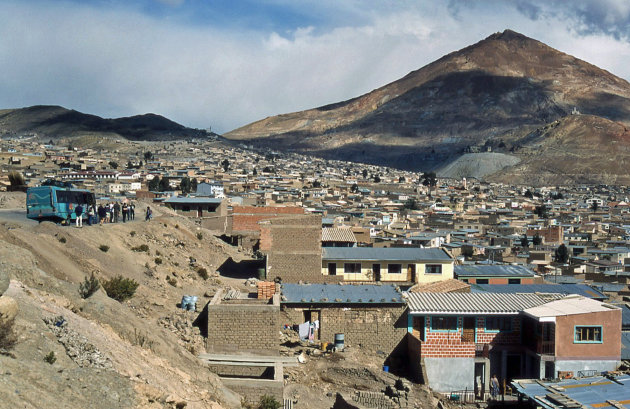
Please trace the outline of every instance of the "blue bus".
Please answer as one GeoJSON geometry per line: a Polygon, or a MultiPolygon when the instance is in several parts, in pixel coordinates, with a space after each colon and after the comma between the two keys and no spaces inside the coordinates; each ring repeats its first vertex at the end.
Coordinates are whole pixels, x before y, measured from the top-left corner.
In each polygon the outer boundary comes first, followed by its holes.
{"type": "Polygon", "coordinates": [[[76,219],[76,215],[73,210],[80,203],[84,209],[82,217],[87,217],[87,207],[91,205],[95,204],[95,197],[93,193],[87,190],[73,188],[71,184],[58,183],[28,188],[27,193],[26,205],[27,209],[27,218],[40,221],[51,221],[57,223],[69,222],[76,219]]]}

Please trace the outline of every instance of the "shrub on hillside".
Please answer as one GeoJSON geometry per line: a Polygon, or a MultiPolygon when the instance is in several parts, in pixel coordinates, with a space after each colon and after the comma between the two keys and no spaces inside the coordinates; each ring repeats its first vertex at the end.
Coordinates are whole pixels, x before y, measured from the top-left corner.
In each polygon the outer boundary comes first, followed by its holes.
{"type": "Polygon", "coordinates": [[[202,279],[207,280],[209,277],[207,269],[201,267],[197,269],[197,273],[202,279]]]}
{"type": "Polygon", "coordinates": [[[52,365],[53,364],[55,363],[57,359],[55,354],[54,351],[52,351],[44,357],[44,361],[52,365]]]}
{"type": "Polygon", "coordinates": [[[134,247],[132,247],[132,250],[138,252],[148,252],[149,250],[149,249],[148,245],[144,244],[142,244],[142,245],[134,247]]]}
{"type": "Polygon", "coordinates": [[[16,344],[17,340],[17,336],[14,329],[14,319],[4,321],[0,321],[0,352],[8,352],[16,344]]]}
{"type": "Polygon", "coordinates": [[[83,283],[80,284],[79,289],[79,293],[83,299],[88,298],[96,292],[100,286],[99,280],[95,276],[93,272],[90,277],[86,277],[83,283]]]}
{"type": "Polygon", "coordinates": [[[203,238],[203,234],[200,232],[199,231],[196,235],[196,236],[198,240],[202,240],[203,238]]]}
{"type": "Polygon", "coordinates": [[[65,244],[67,241],[68,240],[64,237],[60,237],[58,240],[60,243],[65,244]]]}
{"type": "Polygon", "coordinates": [[[110,247],[107,245],[102,244],[102,245],[99,246],[99,249],[104,252],[107,252],[108,251],[110,247]]]}
{"type": "Polygon", "coordinates": [[[162,258],[158,257],[157,256],[154,260],[155,264],[157,265],[162,264],[163,261],[162,258]]]}
{"type": "Polygon", "coordinates": [[[104,282],[102,285],[108,296],[120,302],[124,301],[131,298],[134,294],[139,285],[134,279],[125,278],[119,275],[109,280],[104,282]]]}

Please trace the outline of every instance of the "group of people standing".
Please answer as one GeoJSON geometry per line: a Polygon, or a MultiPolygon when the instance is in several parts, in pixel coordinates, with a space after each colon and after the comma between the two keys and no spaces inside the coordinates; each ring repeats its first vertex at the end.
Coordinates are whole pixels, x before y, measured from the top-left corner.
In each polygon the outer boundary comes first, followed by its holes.
{"type": "Polygon", "coordinates": [[[124,202],[121,204],[117,202],[110,202],[110,203],[95,205],[83,205],[79,204],[75,206],[74,210],[76,217],[76,221],[75,222],[77,227],[82,227],[82,223],[84,214],[87,214],[87,224],[90,225],[99,223],[101,225],[105,223],[118,223],[122,212],[122,223],[135,219],[135,204],[124,202]]]}

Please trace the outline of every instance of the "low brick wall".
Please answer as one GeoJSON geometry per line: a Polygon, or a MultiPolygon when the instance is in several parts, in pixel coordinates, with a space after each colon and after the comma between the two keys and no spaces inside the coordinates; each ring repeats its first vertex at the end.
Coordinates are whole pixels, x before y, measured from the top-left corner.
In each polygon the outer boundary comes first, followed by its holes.
{"type": "Polygon", "coordinates": [[[219,364],[209,365],[208,369],[219,376],[224,377],[258,378],[263,379],[273,379],[274,374],[274,370],[273,366],[266,367],[262,366],[223,365],[219,364]]]}
{"type": "Polygon", "coordinates": [[[263,304],[259,302],[254,304],[245,303],[241,304],[236,300],[226,303],[222,303],[223,291],[218,291],[208,305],[208,335],[206,349],[208,353],[251,353],[263,355],[278,355],[280,339],[279,334],[280,325],[279,320],[280,307],[278,294],[272,298],[273,304],[263,304]]]}

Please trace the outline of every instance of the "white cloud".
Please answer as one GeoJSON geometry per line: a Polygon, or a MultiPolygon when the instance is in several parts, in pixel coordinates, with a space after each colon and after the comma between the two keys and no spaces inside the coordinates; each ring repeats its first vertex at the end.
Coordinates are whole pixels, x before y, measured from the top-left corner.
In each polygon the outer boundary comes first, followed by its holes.
{"type": "MultiPolygon", "coordinates": [[[[348,24],[325,30],[307,24],[290,32],[268,32],[195,24],[185,25],[181,21],[153,18],[128,9],[106,10],[83,6],[44,2],[36,4],[2,3],[0,10],[0,107],[13,107],[37,104],[57,104],[102,116],[125,116],[148,112],[159,113],[188,126],[208,127],[224,132],[266,116],[310,108],[351,98],[395,80],[450,52],[474,43],[495,32],[510,28],[595,64],[625,78],[630,78],[630,68],[623,64],[630,56],[630,47],[626,41],[601,32],[576,31],[576,25],[585,23],[577,17],[573,20],[547,7],[537,14],[530,10],[529,16],[509,3],[499,2],[488,7],[472,3],[455,4],[457,10],[433,3],[393,2],[375,12],[361,10],[360,25],[348,24]]],[[[325,12],[334,12],[333,3],[327,3],[325,12]]],[[[351,16],[354,5],[343,10],[351,16]]],[[[623,12],[623,2],[617,1],[619,12],[623,12]]]]}

